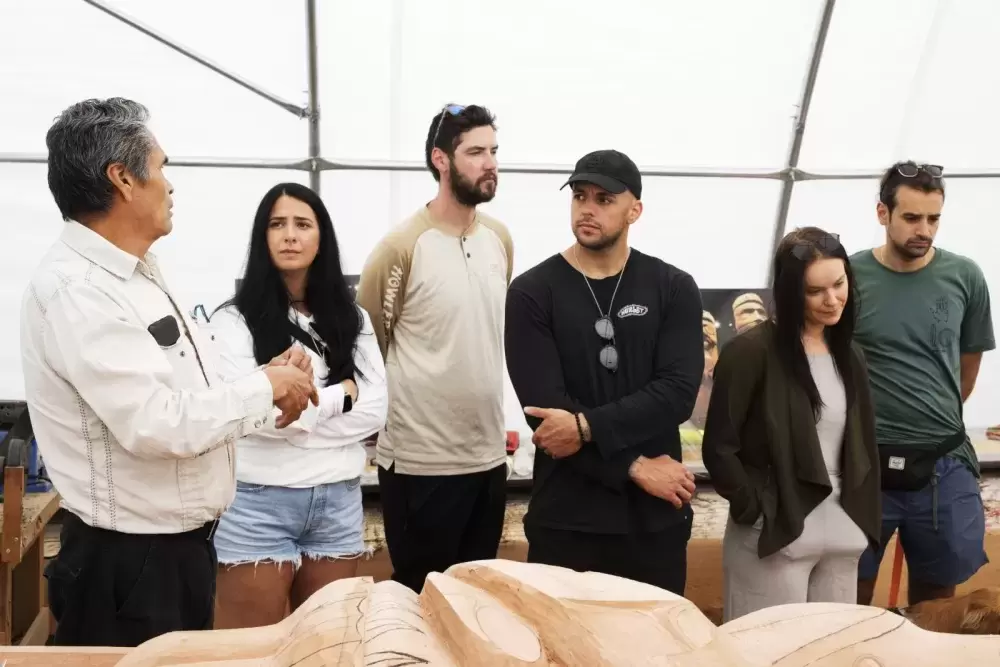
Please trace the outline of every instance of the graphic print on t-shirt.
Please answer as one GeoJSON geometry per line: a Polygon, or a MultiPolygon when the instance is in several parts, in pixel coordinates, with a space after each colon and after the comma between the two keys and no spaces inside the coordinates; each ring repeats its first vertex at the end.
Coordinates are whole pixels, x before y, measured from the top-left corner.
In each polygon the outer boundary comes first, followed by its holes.
{"type": "Polygon", "coordinates": [[[629,317],[646,315],[649,310],[647,306],[636,304],[629,304],[620,309],[617,314],[618,319],[623,319],[629,317]]]}
{"type": "Polygon", "coordinates": [[[929,343],[931,347],[939,351],[947,351],[956,345],[958,336],[953,326],[949,326],[949,299],[943,295],[934,300],[934,304],[930,308],[932,319],[929,330],[929,343]]]}

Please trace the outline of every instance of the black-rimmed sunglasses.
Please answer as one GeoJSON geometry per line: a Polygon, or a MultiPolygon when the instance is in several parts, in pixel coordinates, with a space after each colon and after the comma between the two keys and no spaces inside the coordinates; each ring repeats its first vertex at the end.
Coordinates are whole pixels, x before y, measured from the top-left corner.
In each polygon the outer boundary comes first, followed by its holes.
{"type": "Polygon", "coordinates": [[[602,366],[612,372],[616,372],[618,368],[618,352],[614,343],[614,338],[615,334],[613,325],[610,318],[605,316],[598,319],[595,323],[595,331],[607,344],[599,351],[599,360],[602,366]]]}
{"type": "Polygon", "coordinates": [[[902,176],[908,178],[913,178],[917,176],[921,170],[934,178],[940,178],[943,174],[943,167],[939,165],[908,163],[904,163],[896,166],[896,171],[902,176]]]}

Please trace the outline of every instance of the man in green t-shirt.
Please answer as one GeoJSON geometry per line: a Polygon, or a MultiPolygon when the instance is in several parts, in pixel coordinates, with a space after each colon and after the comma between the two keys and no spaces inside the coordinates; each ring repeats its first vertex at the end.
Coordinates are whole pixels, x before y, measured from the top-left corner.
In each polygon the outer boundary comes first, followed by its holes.
{"type": "Polygon", "coordinates": [[[963,405],[974,388],[983,352],[995,349],[988,285],[978,265],[968,258],[934,246],[945,196],[941,167],[907,162],[894,163],[881,178],[877,215],[885,230],[886,244],[851,256],[859,303],[856,339],[866,352],[876,413],[876,429],[882,480],[882,537],[880,549],[865,551],[859,565],[858,603],[870,604],[885,545],[897,529],[909,568],[908,603],[953,596],[956,588],[989,561],[984,550],[985,516],[978,484],[979,464],[963,423],[963,405]]]}

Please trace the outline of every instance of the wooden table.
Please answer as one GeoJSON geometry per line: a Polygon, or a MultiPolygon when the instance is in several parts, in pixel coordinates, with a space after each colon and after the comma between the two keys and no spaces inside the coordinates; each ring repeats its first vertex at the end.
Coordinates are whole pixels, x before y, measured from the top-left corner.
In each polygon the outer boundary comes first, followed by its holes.
{"type": "Polygon", "coordinates": [[[5,667],[114,667],[131,650],[126,648],[106,647],[75,647],[63,649],[59,647],[0,647],[0,666],[5,667]]]}
{"type": "Polygon", "coordinates": [[[60,506],[57,492],[32,493],[25,494],[25,468],[9,467],[4,469],[4,503],[0,504],[0,592],[0,646],[17,645],[42,645],[49,638],[49,611],[44,593],[44,530],[60,506]]]}

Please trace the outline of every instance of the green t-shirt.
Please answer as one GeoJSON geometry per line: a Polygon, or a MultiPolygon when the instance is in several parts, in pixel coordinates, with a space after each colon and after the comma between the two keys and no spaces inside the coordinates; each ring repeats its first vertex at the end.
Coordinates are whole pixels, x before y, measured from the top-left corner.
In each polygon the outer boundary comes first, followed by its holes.
{"type": "MultiPolygon", "coordinates": [[[[880,264],[869,249],[851,256],[851,266],[856,278],[859,306],[856,340],[864,349],[869,371],[876,416],[877,443],[904,445],[935,444],[964,428],[960,373],[960,354],[993,350],[995,346],[988,287],[982,271],[972,260],[937,247],[929,265],[915,272],[896,272],[880,264]]],[[[950,454],[979,476],[979,463],[968,437],[966,443],[950,454]]]]}

